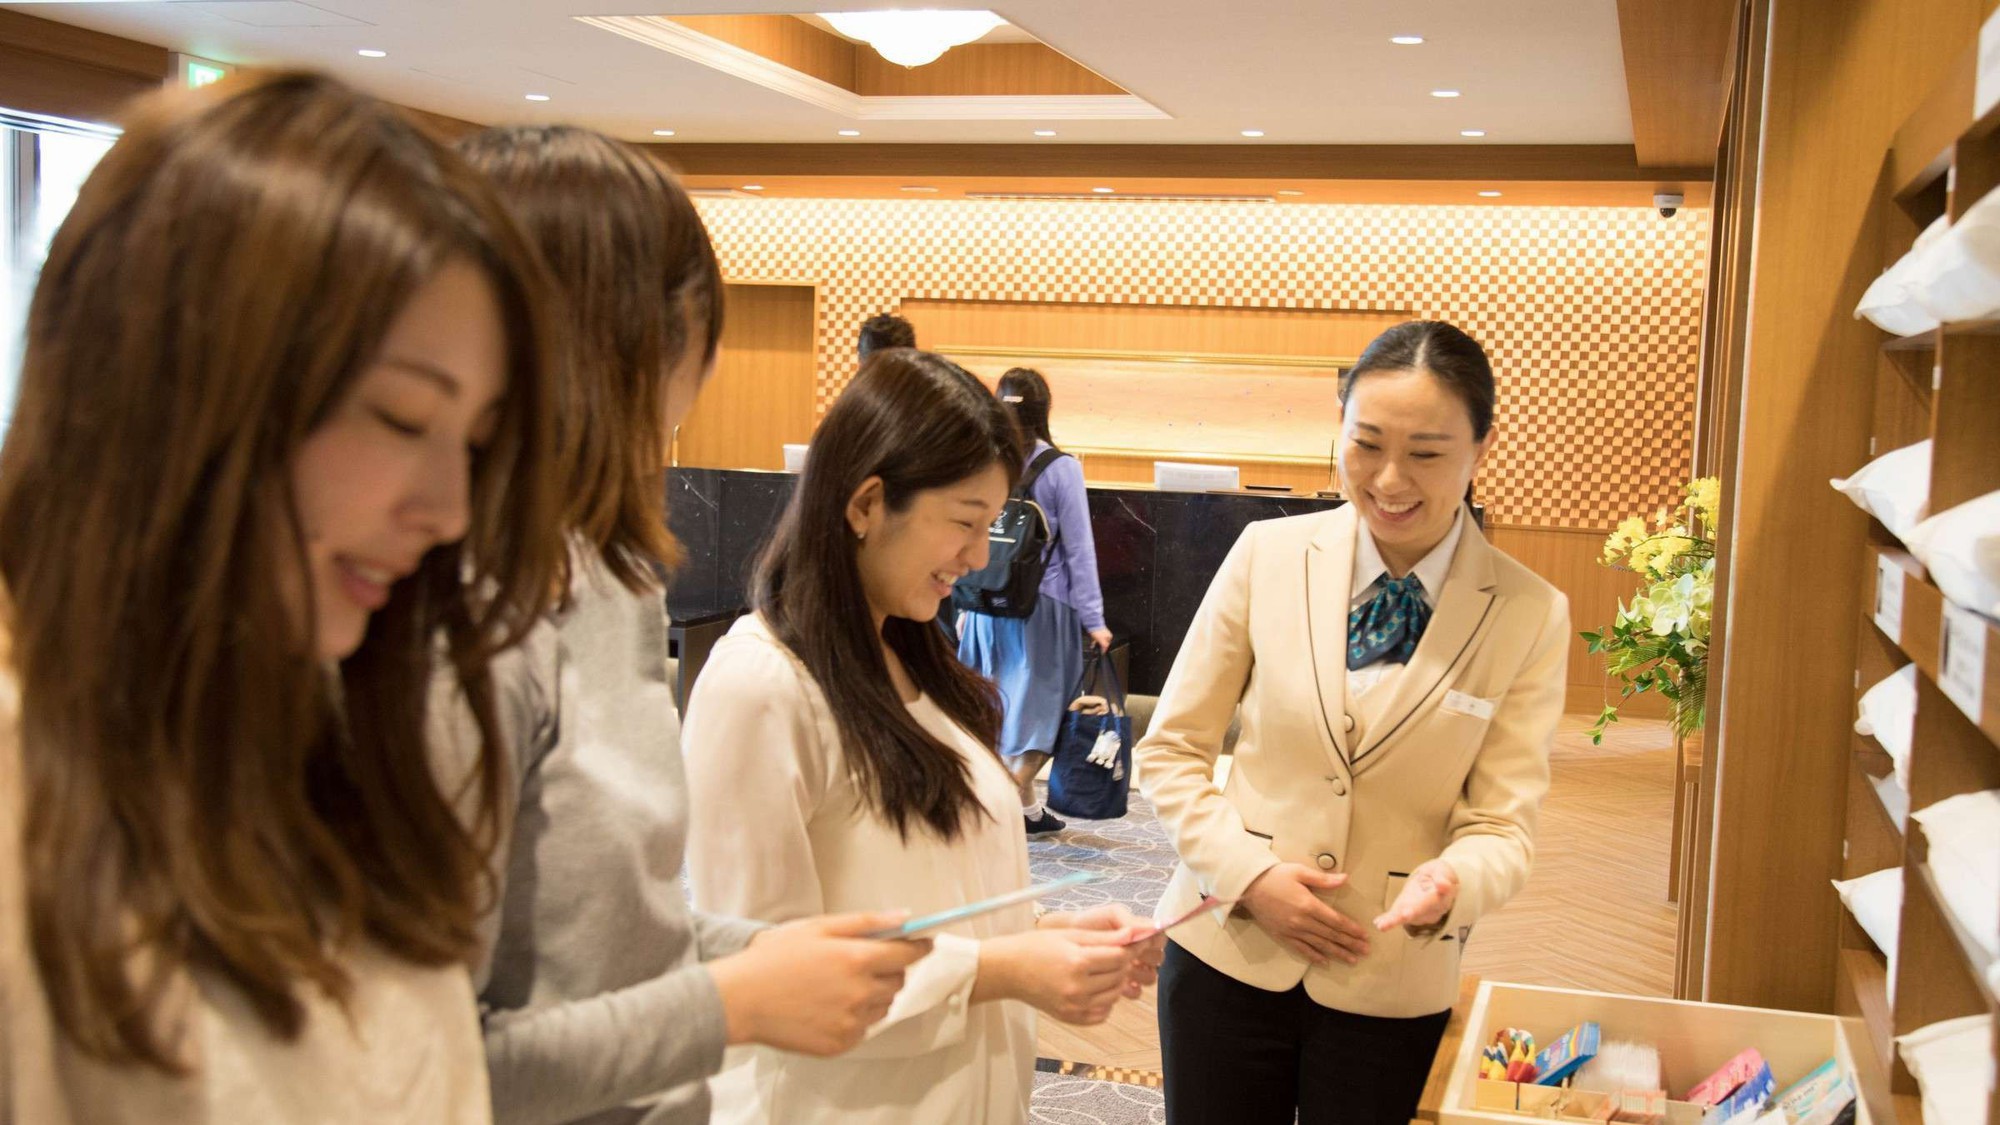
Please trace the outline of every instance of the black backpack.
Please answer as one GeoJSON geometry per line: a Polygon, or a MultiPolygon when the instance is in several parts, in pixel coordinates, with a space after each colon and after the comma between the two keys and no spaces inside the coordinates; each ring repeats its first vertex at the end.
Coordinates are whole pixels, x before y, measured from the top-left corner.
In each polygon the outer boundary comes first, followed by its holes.
{"type": "Polygon", "coordinates": [[[1030,616],[1038,601],[1040,585],[1059,535],[1059,528],[1053,532],[1046,514],[1031,497],[1031,489],[1052,462],[1066,454],[1052,448],[1037,456],[989,529],[989,561],[985,568],[967,574],[955,583],[951,601],[955,609],[1020,619],[1030,616]]]}

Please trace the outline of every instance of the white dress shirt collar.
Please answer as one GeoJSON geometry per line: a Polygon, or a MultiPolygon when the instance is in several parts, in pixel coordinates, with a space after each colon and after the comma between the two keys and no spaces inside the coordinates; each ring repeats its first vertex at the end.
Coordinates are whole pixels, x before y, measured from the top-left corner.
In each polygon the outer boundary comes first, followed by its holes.
{"type": "MultiPolygon", "coordinates": [[[[1422,595],[1426,603],[1434,608],[1440,591],[1450,571],[1466,520],[1466,510],[1460,505],[1451,529],[1442,541],[1417,564],[1414,570],[1422,585],[1422,595]]],[[[1357,531],[1351,590],[1350,607],[1357,606],[1372,598],[1374,583],[1388,575],[1388,569],[1364,520],[1357,531]]]]}

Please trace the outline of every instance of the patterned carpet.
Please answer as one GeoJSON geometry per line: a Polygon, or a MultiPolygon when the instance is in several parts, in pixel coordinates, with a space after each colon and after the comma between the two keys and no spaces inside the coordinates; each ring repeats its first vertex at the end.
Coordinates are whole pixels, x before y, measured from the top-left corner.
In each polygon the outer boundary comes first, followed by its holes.
{"type": "MultiPolygon", "coordinates": [[[[1108,874],[1110,878],[1066,891],[1045,900],[1053,910],[1081,910],[1116,900],[1143,915],[1151,913],[1178,859],[1152,807],[1134,790],[1126,819],[1107,821],[1069,820],[1069,828],[1056,836],[1028,841],[1033,882],[1042,883],[1079,869],[1108,874]]],[[[1062,1061],[1044,1058],[1038,1061],[1031,1111],[1033,1125],[1162,1125],[1166,1117],[1157,1074],[1094,1065],[1089,1061],[1062,1061]]]]}
{"type": "Polygon", "coordinates": [[[1178,858],[1152,806],[1135,789],[1130,798],[1128,816],[1120,820],[1100,821],[1068,820],[1069,828],[1055,836],[1029,840],[1032,879],[1039,884],[1082,869],[1110,875],[1109,879],[1070,889],[1045,900],[1052,910],[1079,910],[1114,901],[1125,903],[1140,915],[1149,914],[1163,892],[1178,858]]]}
{"type": "Polygon", "coordinates": [[[1165,1113],[1162,1092],[1157,1089],[1073,1075],[1062,1075],[1038,1069],[1030,1115],[1032,1125],[1164,1125],[1165,1113]]]}

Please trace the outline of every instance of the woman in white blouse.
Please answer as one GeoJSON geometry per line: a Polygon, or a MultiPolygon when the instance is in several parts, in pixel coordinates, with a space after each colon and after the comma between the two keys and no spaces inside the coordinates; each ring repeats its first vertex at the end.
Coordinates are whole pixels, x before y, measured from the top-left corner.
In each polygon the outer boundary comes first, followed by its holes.
{"type": "MultiPolygon", "coordinates": [[[[993,749],[1001,720],[993,685],[961,666],[932,619],[957,577],[985,563],[988,526],[1005,501],[1023,462],[1020,434],[1001,406],[971,375],[933,354],[897,348],[873,356],[820,425],[795,495],[757,570],[754,614],[741,620],[710,657],[690,703],[683,743],[694,810],[688,861],[698,909],[777,922],[822,913],[906,908],[925,914],[1021,888],[1030,878],[1015,785],[993,749]]],[[[1137,921],[1121,906],[1040,918],[1025,905],[963,922],[939,934],[934,953],[913,965],[889,1013],[857,1049],[837,1059],[816,1059],[760,1047],[741,1052],[714,1084],[716,1122],[794,1121],[1008,1123],[1026,1120],[1035,1043],[1031,1007],[1071,1023],[1094,1024],[1152,980],[1163,942],[1156,938],[1129,945],[1137,921]]]]}

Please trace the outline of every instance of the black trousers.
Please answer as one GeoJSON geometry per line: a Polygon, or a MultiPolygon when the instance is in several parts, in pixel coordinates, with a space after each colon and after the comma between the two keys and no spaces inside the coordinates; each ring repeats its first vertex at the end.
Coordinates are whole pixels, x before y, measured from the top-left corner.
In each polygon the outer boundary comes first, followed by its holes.
{"type": "Polygon", "coordinates": [[[1292,1125],[1295,1119],[1301,1125],[1409,1125],[1450,1013],[1404,1019],[1356,1015],[1323,1007],[1309,998],[1302,984],[1286,992],[1271,992],[1236,981],[1169,941],[1159,976],[1158,1007],[1168,1125],[1292,1125]]]}

